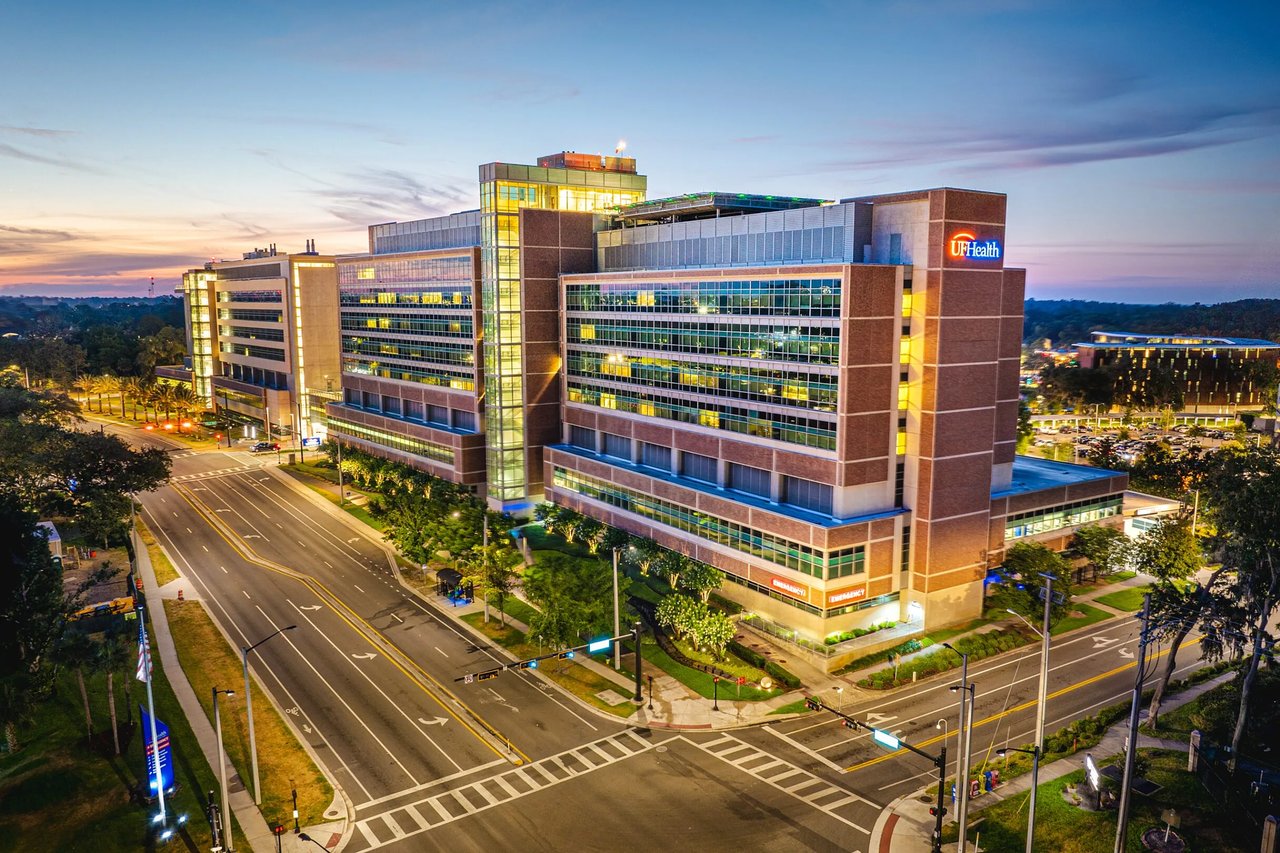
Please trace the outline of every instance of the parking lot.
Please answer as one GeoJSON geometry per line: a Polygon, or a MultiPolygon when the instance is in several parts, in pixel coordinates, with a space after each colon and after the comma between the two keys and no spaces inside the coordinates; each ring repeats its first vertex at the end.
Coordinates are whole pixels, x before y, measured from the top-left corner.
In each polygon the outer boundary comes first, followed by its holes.
{"type": "MultiPolygon", "coordinates": [[[[1134,463],[1149,447],[1165,442],[1175,457],[1194,449],[1213,450],[1236,437],[1234,431],[1228,428],[1178,424],[1167,430],[1149,423],[1123,426],[1118,424],[1079,424],[1043,422],[1035,424],[1035,432],[1031,444],[1033,453],[1062,461],[1087,461],[1098,456],[1101,446],[1109,439],[1117,456],[1127,462],[1134,463]]],[[[1249,432],[1246,440],[1259,440],[1261,435],[1249,432]]]]}

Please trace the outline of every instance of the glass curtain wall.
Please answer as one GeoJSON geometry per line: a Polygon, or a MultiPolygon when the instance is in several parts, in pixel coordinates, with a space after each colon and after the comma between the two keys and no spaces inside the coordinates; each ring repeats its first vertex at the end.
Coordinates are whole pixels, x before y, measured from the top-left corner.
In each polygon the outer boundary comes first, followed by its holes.
{"type": "Polygon", "coordinates": [[[217,277],[214,272],[192,272],[184,275],[184,288],[190,321],[193,391],[206,407],[213,408],[213,401],[211,380],[213,373],[213,345],[210,298],[211,284],[217,277]]]}
{"type": "Polygon", "coordinates": [[[487,450],[487,474],[490,497],[502,502],[519,501],[527,496],[524,422],[524,365],[521,330],[522,295],[521,291],[519,211],[523,208],[593,212],[645,200],[644,177],[632,174],[625,175],[497,163],[481,166],[481,251],[487,450]]]}

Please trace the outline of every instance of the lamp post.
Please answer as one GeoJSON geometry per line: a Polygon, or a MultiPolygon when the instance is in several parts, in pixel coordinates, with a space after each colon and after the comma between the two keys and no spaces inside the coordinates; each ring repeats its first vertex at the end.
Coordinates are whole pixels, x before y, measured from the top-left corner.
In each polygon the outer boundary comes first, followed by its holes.
{"type": "Polygon", "coordinates": [[[996,754],[1003,757],[1009,752],[1018,752],[1033,756],[1032,781],[1029,802],[1029,814],[1025,853],[1032,853],[1038,781],[1038,774],[1039,760],[1042,754],[1041,748],[1034,744],[1031,749],[1015,748],[1001,748],[996,750],[996,754]]]}
{"type": "Polygon", "coordinates": [[[252,767],[254,799],[255,804],[261,805],[261,791],[259,773],[259,768],[252,707],[252,695],[249,678],[248,657],[249,653],[281,633],[295,629],[298,625],[290,625],[274,632],[251,646],[242,647],[242,658],[245,694],[252,767]]]}
{"type": "Polygon", "coordinates": [[[1043,629],[1038,631],[1025,617],[1012,610],[1006,611],[1016,616],[1029,626],[1032,631],[1040,636],[1042,641],[1041,667],[1038,692],[1036,725],[1034,747],[1037,759],[1033,765],[1032,795],[1029,802],[1028,835],[1027,851],[1030,853],[1035,816],[1036,798],[1035,790],[1038,783],[1038,756],[1044,753],[1044,731],[1047,696],[1047,683],[1051,642],[1049,621],[1052,601],[1052,584],[1054,576],[1046,574],[1040,574],[1045,581],[1044,596],[1043,629]]]}
{"type": "Polygon", "coordinates": [[[968,787],[970,740],[972,725],[972,702],[974,686],[969,683],[967,677],[968,655],[960,652],[950,644],[943,642],[943,646],[962,658],[962,675],[960,685],[951,687],[952,692],[960,692],[960,700],[957,735],[957,746],[959,753],[957,760],[957,794],[959,841],[959,852],[963,853],[967,848],[966,832],[967,828],[968,787]]]}
{"type": "Polygon", "coordinates": [[[345,498],[343,474],[342,463],[342,444],[339,439],[335,439],[337,454],[337,466],[339,493],[339,506],[342,507],[345,505],[345,498]]]}
{"type": "MultiPolygon", "coordinates": [[[[619,569],[619,548],[615,547],[612,552],[613,609],[614,621],[614,637],[620,636],[619,581],[618,573],[619,569]]],[[[614,670],[620,670],[620,642],[614,642],[614,670]]],[[[639,651],[637,646],[637,656],[639,651]]]]}
{"type": "Polygon", "coordinates": [[[221,690],[215,687],[212,690],[212,697],[218,756],[218,767],[220,780],[221,812],[223,822],[226,850],[230,853],[234,851],[232,834],[230,830],[231,822],[228,810],[228,790],[219,705],[219,695],[224,694],[229,697],[234,696],[234,690],[221,690]]]}

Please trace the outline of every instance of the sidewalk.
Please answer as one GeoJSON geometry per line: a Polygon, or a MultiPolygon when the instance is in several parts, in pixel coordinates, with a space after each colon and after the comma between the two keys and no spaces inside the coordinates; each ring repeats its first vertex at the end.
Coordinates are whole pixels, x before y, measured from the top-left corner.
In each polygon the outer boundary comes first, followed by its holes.
{"type": "MultiPolygon", "coordinates": [[[[933,788],[901,797],[885,809],[872,832],[869,848],[872,853],[928,853],[935,819],[929,815],[929,809],[936,801],[936,782],[933,788]],[[932,794],[927,802],[921,802],[925,794],[932,794]]],[[[1122,754],[1128,734],[1128,719],[1113,724],[1096,746],[1043,766],[1039,770],[1039,785],[1059,779],[1083,767],[1083,751],[1091,754],[1098,760],[1122,754]]],[[[971,821],[985,808],[1006,799],[1028,793],[1031,786],[1031,773],[1026,773],[969,803],[969,816],[971,821]]],[[[1161,712],[1171,711],[1235,676],[1229,672],[1182,691],[1164,701],[1161,712]]],[[[1151,747],[1186,751],[1187,743],[1139,734],[1138,748],[1151,747]]],[[[958,843],[944,844],[944,850],[954,851],[958,849],[958,843]]],[[[949,817],[954,817],[953,805],[948,801],[949,817]]]]}

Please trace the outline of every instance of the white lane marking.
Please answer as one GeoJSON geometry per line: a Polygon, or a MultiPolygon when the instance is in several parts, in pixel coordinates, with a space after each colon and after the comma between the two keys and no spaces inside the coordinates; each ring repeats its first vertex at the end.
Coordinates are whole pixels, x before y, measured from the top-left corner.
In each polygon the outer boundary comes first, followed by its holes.
{"type": "Polygon", "coordinates": [[[335,568],[332,564],[327,561],[323,561],[327,567],[331,568],[335,568]]]}
{"type": "Polygon", "coordinates": [[[391,617],[397,620],[397,622],[398,622],[403,624],[404,620],[400,618],[397,614],[394,613],[390,613],[391,617]]]}
{"type": "Polygon", "coordinates": [[[437,646],[438,647],[434,647],[437,652],[444,657],[446,658],[450,657],[446,653],[437,646]]]}
{"type": "Polygon", "coordinates": [[[252,600],[249,594],[246,590],[242,590],[242,593],[245,595],[246,599],[252,600]]]}
{"type": "Polygon", "coordinates": [[[353,584],[353,587],[358,591],[362,593],[364,593],[363,589],[357,585],[353,584]]]}
{"type": "MultiPolygon", "coordinates": [[[[798,742],[793,740],[782,733],[775,730],[770,726],[766,725],[763,729],[767,732],[799,749],[830,768],[837,771],[843,771],[843,766],[823,756],[818,752],[798,742]]],[[[841,745],[845,745],[845,742],[837,742],[841,745]]]]}
{"type": "Polygon", "coordinates": [[[229,573],[225,566],[219,566],[219,567],[224,573],[225,574],[229,574],[229,573]]]}
{"type": "MultiPolygon", "coordinates": [[[[350,664],[374,689],[380,695],[408,721],[413,728],[421,734],[434,747],[439,751],[442,756],[458,770],[462,770],[461,765],[442,747],[423,730],[416,723],[406,712],[385,693],[375,680],[368,675],[362,668],[354,663],[350,664]]],[[[341,651],[337,645],[329,636],[316,625],[309,615],[300,611],[300,615],[337,651],[341,651]]],[[[393,754],[393,759],[410,778],[416,784],[420,784],[400,763],[393,754]]],[[[290,600],[286,599],[290,605],[297,610],[297,606],[290,600]]],[[[433,699],[439,703],[441,701],[431,694],[433,699]]]]}

